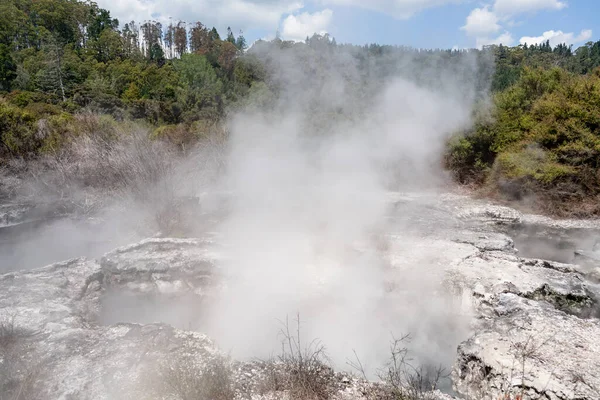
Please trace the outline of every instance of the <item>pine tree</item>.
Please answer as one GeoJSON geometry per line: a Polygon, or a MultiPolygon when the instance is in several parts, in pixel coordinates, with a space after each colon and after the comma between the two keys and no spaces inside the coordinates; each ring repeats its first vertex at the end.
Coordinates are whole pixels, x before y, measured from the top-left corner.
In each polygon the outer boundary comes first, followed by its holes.
{"type": "Polygon", "coordinates": [[[220,36],[218,32],[214,26],[210,32],[210,37],[212,41],[221,40],[220,36]]]}
{"type": "Polygon", "coordinates": [[[50,92],[59,93],[63,101],[66,101],[66,95],[65,82],[67,77],[64,67],[64,47],[57,37],[53,37],[45,46],[46,53],[45,68],[40,71],[40,82],[43,89],[50,92]]]}
{"type": "Polygon", "coordinates": [[[245,37],[244,38],[243,33],[240,29],[240,32],[236,40],[235,44],[238,50],[243,51],[247,48],[247,45],[245,37]]]}
{"type": "Polygon", "coordinates": [[[230,27],[228,27],[227,30],[227,36],[226,41],[227,41],[233,44],[236,44],[236,39],[230,27]]]}

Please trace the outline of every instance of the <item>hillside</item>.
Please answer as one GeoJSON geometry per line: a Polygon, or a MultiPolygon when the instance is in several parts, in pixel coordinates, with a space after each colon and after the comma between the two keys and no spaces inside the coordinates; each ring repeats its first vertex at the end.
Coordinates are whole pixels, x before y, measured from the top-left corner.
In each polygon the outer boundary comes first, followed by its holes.
{"type": "Polygon", "coordinates": [[[242,33],[236,35],[232,29],[222,34],[198,21],[180,21],[165,27],[156,21],[120,22],[94,3],[71,0],[47,0],[41,1],[7,0],[0,7],[0,166],[14,166],[13,160],[57,156],[85,131],[111,138],[133,129],[131,124],[144,127],[152,136],[184,151],[199,140],[227,134],[227,116],[244,109],[280,109],[299,103],[315,116],[308,122],[317,132],[337,120],[358,121],[390,76],[406,76],[426,87],[445,88],[439,70],[452,71],[453,81],[464,83],[444,89],[457,91],[480,105],[475,108],[475,125],[466,134],[462,131],[449,141],[444,162],[459,182],[483,188],[485,193],[511,200],[525,200],[537,210],[558,215],[598,215],[600,130],[598,111],[600,107],[600,41],[575,49],[562,44],[553,48],[547,43],[531,46],[489,46],[479,50],[423,50],[397,46],[337,44],[331,37],[315,35],[301,43],[277,40],[255,42],[249,49],[242,33]],[[319,91],[334,69],[341,72],[352,106],[341,109],[310,94],[304,103],[276,76],[287,60],[312,78],[297,85],[319,91]]]}
{"type": "Polygon", "coordinates": [[[600,158],[600,71],[597,67],[600,50],[600,43],[583,46],[573,53],[561,45],[552,51],[549,47],[497,49],[497,68],[493,83],[492,103],[478,109],[473,129],[464,136],[457,136],[450,142],[446,162],[460,183],[473,183],[484,188],[487,193],[495,194],[509,200],[525,201],[529,206],[546,213],[562,216],[586,216],[599,214],[600,175],[598,169],[600,158]]]}

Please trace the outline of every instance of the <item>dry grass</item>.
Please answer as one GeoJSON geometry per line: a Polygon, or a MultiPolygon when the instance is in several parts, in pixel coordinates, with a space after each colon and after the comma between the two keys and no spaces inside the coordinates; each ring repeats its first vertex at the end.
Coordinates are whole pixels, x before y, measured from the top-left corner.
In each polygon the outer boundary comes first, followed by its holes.
{"type": "Polygon", "coordinates": [[[30,203],[43,213],[42,218],[63,215],[73,215],[83,217],[98,216],[106,209],[135,209],[135,216],[145,219],[136,225],[143,231],[143,235],[179,235],[187,233],[192,220],[181,207],[182,201],[212,188],[222,175],[225,168],[228,132],[221,127],[212,127],[206,132],[197,132],[198,126],[187,127],[196,140],[184,146],[154,135],[149,127],[129,122],[116,122],[106,116],[84,113],[73,117],[69,124],[69,134],[61,136],[62,142],[32,159],[23,160],[11,159],[9,163],[0,165],[0,195],[21,202],[30,203]]]}
{"type": "Polygon", "coordinates": [[[44,157],[30,172],[33,178],[47,189],[46,192],[56,192],[61,198],[72,194],[72,192],[84,188],[93,188],[105,191],[118,192],[128,189],[134,195],[141,198],[147,195],[146,188],[158,182],[168,174],[176,157],[174,150],[162,142],[151,140],[147,132],[140,128],[132,127],[131,131],[119,132],[115,135],[97,134],[81,134],[60,152],[44,157]]]}
{"type": "Polygon", "coordinates": [[[329,365],[329,361],[324,347],[317,339],[307,343],[302,342],[300,318],[298,314],[295,321],[295,330],[291,327],[288,319],[283,323],[280,333],[282,340],[282,350],[279,356],[262,363],[265,367],[266,377],[258,389],[261,394],[274,393],[286,393],[291,400],[322,400],[330,398],[332,391],[332,382],[335,374],[329,365]]]}
{"type": "Polygon", "coordinates": [[[435,367],[428,365],[414,366],[410,357],[409,351],[405,344],[410,339],[410,335],[405,335],[400,338],[394,338],[391,343],[390,348],[390,357],[384,369],[378,373],[379,378],[383,380],[389,387],[391,392],[391,398],[399,400],[431,400],[435,399],[433,392],[437,389],[441,379],[447,376],[444,370],[441,366],[435,367]]]}
{"type": "Polygon", "coordinates": [[[37,369],[31,367],[26,360],[28,350],[24,344],[24,340],[31,334],[29,332],[16,326],[13,317],[0,321],[0,400],[24,400],[35,399],[35,384],[39,375],[37,369]]]}
{"type": "MultiPolygon", "coordinates": [[[[428,365],[414,366],[407,347],[405,345],[410,339],[410,335],[405,335],[400,338],[393,338],[390,344],[390,357],[384,367],[377,372],[377,376],[383,383],[383,387],[373,387],[377,389],[372,395],[366,395],[370,399],[401,400],[434,400],[438,398],[436,391],[441,380],[449,376],[441,366],[435,367],[428,365]]],[[[365,381],[369,380],[358,355],[354,352],[355,358],[353,361],[349,361],[348,365],[358,372],[365,381]]]]}
{"type": "Polygon", "coordinates": [[[161,374],[161,393],[169,398],[174,398],[182,400],[232,400],[235,396],[235,390],[232,366],[229,360],[223,357],[218,356],[211,359],[205,363],[200,363],[197,357],[191,355],[187,356],[181,356],[168,362],[162,367],[161,374]]]}
{"type": "Polygon", "coordinates": [[[82,117],[82,126],[86,128],[59,151],[48,154],[28,164],[26,170],[24,194],[35,201],[61,206],[59,211],[84,216],[92,215],[106,206],[118,202],[132,202],[139,207],[147,208],[153,217],[153,221],[148,221],[164,232],[170,232],[181,218],[174,210],[176,206],[176,177],[174,173],[174,165],[181,159],[181,155],[173,145],[157,140],[152,140],[145,129],[134,125],[125,125],[118,128],[100,129],[103,125],[93,120],[101,118],[88,115],[82,117]],[[101,131],[93,131],[95,127],[101,131]]]}

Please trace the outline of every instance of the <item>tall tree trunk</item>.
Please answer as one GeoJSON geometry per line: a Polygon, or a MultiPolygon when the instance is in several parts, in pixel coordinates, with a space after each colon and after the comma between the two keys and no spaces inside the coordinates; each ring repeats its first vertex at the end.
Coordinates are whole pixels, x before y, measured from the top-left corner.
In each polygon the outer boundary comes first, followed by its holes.
{"type": "Polygon", "coordinates": [[[61,91],[63,102],[67,101],[66,100],[65,92],[64,87],[62,74],[62,70],[61,57],[60,51],[57,47],[57,53],[56,51],[57,57],[57,71],[60,89],[61,91]]]}

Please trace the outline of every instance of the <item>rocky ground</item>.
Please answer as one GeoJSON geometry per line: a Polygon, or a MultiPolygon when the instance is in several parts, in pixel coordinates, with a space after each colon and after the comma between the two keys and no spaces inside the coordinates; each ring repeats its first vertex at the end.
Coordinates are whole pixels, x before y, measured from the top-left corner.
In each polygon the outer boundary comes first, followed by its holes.
{"type": "MultiPolygon", "coordinates": [[[[592,221],[558,221],[522,214],[510,208],[488,205],[457,195],[390,194],[390,203],[395,205],[385,237],[393,274],[399,278],[419,261],[418,254],[430,253],[428,272],[440,280],[465,307],[474,310],[470,332],[458,347],[451,377],[456,395],[468,399],[600,399],[600,262],[595,242],[600,226],[592,221]],[[552,260],[540,260],[535,248],[561,249],[541,254],[552,260]],[[528,246],[528,238],[535,239],[524,254],[514,242],[528,246]],[[571,263],[559,263],[570,254],[574,257],[571,263]]],[[[106,303],[106,293],[126,292],[130,295],[177,297],[200,303],[219,289],[220,263],[215,236],[208,235],[199,239],[154,238],[114,250],[97,259],[75,259],[28,271],[16,271],[0,276],[0,387],[15,398],[66,399],[164,399],[294,398],[295,393],[289,381],[295,374],[277,372],[281,363],[237,362],[221,354],[209,337],[189,330],[165,316],[165,324],[131,323],[132,317],[114,320],[106,319],[107,307],[119,308],[118,302],[106,303]]],[[[345,399],[380,398],[391,393],[379,385],[323,366],[318,372],[322,397],[345,399]]],[[[438,392],[415,394],[412,398],[442,399],[451,397],[438,392]]]]}

